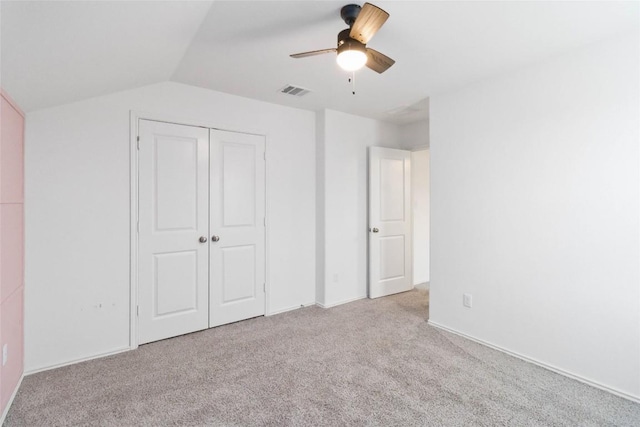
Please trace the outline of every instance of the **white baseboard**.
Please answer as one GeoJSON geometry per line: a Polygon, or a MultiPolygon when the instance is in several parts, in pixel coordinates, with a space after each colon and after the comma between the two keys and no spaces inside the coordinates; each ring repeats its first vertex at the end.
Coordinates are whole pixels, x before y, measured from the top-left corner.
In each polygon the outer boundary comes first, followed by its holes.
{"type": "Polygon", "coordinates": [[[92,360],[110,356],[132,350],[132,348],[127,346],[128,347],[123,347],[107,352],[93,355],[69,361],[47,366],[36,368],[25,372],[24,375],[26,376],[58,368],[92,360]]]}
{"type": "Polygon", "coordinates": [[[0,417],[0,426],[2,426],[10,409],[19,389],[24,378],[25,374],[23,373],[20,378],[12,394],[9,399],[5,408],[0,417]]]}
{"type": "Polygon", "coordinates": [[[364,296],[360,296],[353,298],[343,300],[336,302],[325,304],[318,302],[314,303],[317,305],[322,308],[329,308],[344,304],[367,298],[365,294],[364,296]]]}
{"type": "Polygon", "coordinates": [[[310,306],[315,305],[315,302],[310,302],[299,305],[296,305],[289,307],[269,312],[269,313],[264,316],[270,316],[279,314],[299,309],[301,308],[310,306]]]}
{"type": "Polygon", "coordinates": [[[428,324],[437,328],[454,334],[470,340],[485,346],[502,352],[509,355],[541,367],[556,373],[610,393],[634,402],[640,403],[640,397],[632,395],[600,383],[546,363],[499,346],[491,343],[471,336],[435,322],[428,320],[428,324]]]}
{"type": "Polygon", "coordinates": [[[430,282],[426,281],[428,282],[423,282],[416,284],[414,284],[414,288],[416,289],[425,290],[429,290],[430,288],[430,282]]]}

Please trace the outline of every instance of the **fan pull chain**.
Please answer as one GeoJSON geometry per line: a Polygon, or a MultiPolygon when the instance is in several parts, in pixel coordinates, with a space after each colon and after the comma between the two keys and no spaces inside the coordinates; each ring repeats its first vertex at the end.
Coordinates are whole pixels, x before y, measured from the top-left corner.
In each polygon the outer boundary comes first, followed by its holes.
{"type": "Polygon", "coordinates": [[[355,71],[353,71],[352,74],[352,76],[348,78],[349,83],[352,83],[352,94],[354,95],[356,94],[355,87],[355,71]]]}

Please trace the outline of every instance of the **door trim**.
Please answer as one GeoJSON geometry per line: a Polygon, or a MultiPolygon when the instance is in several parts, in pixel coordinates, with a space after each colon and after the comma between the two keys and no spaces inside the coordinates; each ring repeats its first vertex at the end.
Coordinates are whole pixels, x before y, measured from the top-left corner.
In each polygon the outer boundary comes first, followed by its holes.
{"type": "Polygon", "coordinates": [[[130,256],[129,271],[130,296],[129,319],[129,346],[131,350],[138,348],[138,319],[137,315],[138,297],[138,232],[137,234],[139,213],[138,198],[138,176],[139,170],[138,161],[137,138],[139,134],[139,120],[145,120],[212,129],[260,136],[264,137],[265,143],[265,253],[265,316],[271,315],[269,302],[270,288],[269,245],[269,217],[268,206],[269,194],[268,177],[269,173],[268,150],[268,136],[264,133],[242,131],[220,127],[213,123],[202,122],[185,118],[173,117],[169,115],[130,110],[130,133],[129,137],[130,167],[129,171],[130,185],[130,256]]]}

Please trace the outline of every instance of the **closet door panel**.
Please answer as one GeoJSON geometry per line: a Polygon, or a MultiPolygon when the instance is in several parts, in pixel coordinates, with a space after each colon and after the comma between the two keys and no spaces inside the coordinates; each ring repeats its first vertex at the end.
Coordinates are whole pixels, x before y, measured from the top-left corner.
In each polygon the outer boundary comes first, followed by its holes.
{"type": "Polygon", "coordinates": [[[181,125],[140,120],[139,175],[139,255],[138,259],[139,279],[139,343],[142,344],[207,328],[209,312],[208,289],[208,267],[209,245],[208,241],[209,145],[208,129],[181,125]]]}
{"type": "Polygon", "coordinates": [[[223,215],[222,222],[224,227],[244,226],[249,227],[255,226],[256,216],[256,145],[227,143],[222,145],[222,198],[223,215]]]}
{"type": "Polygon", "coordinates": [[[224,131],[211,130],[210,159],[211,181],[210,210],[211,249],[210,262],[210,326],[217,326],[265,314],[265,182],[264,137],[224,131]]]}

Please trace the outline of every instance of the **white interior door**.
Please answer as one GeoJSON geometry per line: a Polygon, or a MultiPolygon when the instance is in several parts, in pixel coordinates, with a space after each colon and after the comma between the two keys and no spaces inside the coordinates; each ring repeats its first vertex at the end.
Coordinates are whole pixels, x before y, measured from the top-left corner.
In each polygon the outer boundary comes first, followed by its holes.
{"type": "Polygon", "coordinates": [[[375,147],[370,147],[369,154],[369,297],[374,298],[410,290],[413,286],[412,279],[412,262],[410,186],[410,151],[375,147]]]}
{"type": "Polygon", "coordinates": [[[209,245],[208,239],[209,155],[209,130],[204,128],[139,120],[139,188],[138,283],[138,342],[141,344],[208,328],[208,267],[209,245]]]}
{"type": "Polygon", "coordinates": [[[253,135],[215,130],[211,130],[210,163],[211,172],[210,227],[211,232],[210,279],[211,284],[210,295],[210,327],[221,325],[265,314],[265,142],[264,137],[253,135]]]}

